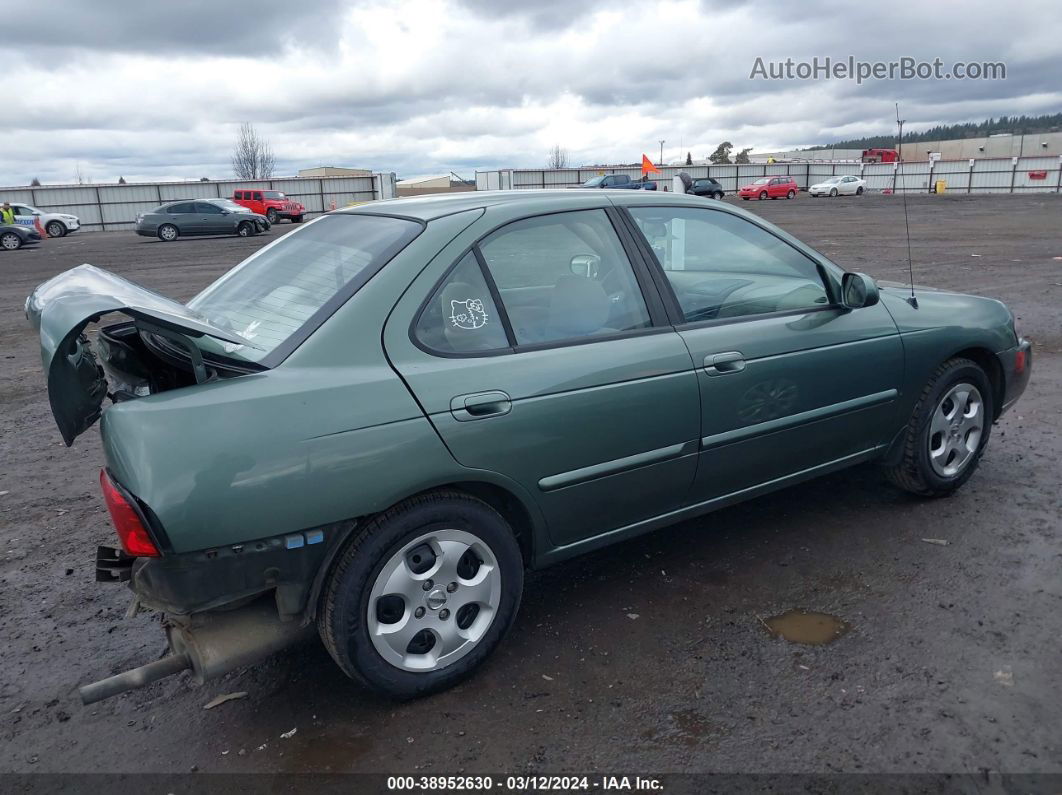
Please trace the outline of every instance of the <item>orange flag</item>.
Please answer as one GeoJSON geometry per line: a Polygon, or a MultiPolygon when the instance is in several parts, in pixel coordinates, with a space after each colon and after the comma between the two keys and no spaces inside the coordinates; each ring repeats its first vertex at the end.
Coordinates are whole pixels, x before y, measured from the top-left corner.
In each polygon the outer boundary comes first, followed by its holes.
{"type": "Polygon", "coordinates": [[[661,173],[660,171],[645,154],[643,154],[641,171],[644,176],[652,172],[661,173]]]}

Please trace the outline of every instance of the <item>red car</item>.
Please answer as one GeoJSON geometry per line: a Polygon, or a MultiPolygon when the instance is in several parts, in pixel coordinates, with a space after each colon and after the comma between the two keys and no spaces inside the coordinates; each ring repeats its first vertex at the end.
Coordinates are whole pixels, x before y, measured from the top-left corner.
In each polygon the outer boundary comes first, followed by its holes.
{"type": "Polygon", "coordinates": [[[772,177],[764,177],[756,180],[752,183],[741,187],[738,194],[744,201],[753,198],[764,199],[769,198],[774,199],[783,197],[789,199],[794,198],[798,190],[798,186],[794,178],[789,176],[776,176],[772,177]]]}
{"type": "Polygon", "coordinates": [[[268,218],[271,224],[275,224],[280,218],[288,218],[294,223],[302,223],[305,211],[304,205],[288,198],[281,192],[273,190],[249,189],[247,190],[235,190],[232,199],[236,203],[268,218]]]}

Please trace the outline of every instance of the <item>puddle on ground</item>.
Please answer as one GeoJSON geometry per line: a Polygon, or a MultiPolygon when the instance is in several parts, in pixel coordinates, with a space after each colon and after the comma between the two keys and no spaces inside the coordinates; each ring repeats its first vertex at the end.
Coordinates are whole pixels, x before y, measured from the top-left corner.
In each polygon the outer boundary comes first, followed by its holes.
{"type": "Polygon", "coordinates": [[[791,610],[780,615],[768,618],[764,622],[769,632],[776,637],[780,636],[791,642],[807,645],[825,645],[841,637],[851,629],[850,625],[838,617],[829,614],[799,610],[791,610]]]}

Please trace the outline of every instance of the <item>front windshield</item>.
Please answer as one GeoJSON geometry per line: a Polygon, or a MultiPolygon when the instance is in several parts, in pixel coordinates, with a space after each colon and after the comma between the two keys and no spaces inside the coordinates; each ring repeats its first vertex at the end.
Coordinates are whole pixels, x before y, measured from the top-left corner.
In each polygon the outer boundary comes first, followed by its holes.
{"type": "Polygon", "coordinates": [[[265,198],[270,199],[282,199],[286,198],[285,194],[281,192],[277,191],[265,191],[265,198]]]}
{"type": "Polygon", "coordinates": [[[605,177],[603,176],[599,176],[592,178],[583,183],[583,187],[595,187],[601,184],[605,177]]]}
{"type": "Polygon", "coordinates": [[[836,177],[831,177],[823,181],[823,184],[833,184],[838,183],[844,178],[839,176],[834,176],[836,177]]]}
{"type": "Polygon", "coordinates": [[[323,216],[260,250],[204,290],[186,305],[214,325],[232,331],[253,342],[256,347],[234,345],[203,337],[196,341],[205,351],[251,361],[260,361],[302,327],[331,299],[357,280],[364,281],[379,269],[420,232],[421,225],[413,221],[382,216],[343,213],[323,216]]]}
{"type": "Polygon", "coordinates": [[[759,185],[768,184],[770,180],[770,178],[762,178],[757,180],[752,184],[756,185],[759,185]]]}

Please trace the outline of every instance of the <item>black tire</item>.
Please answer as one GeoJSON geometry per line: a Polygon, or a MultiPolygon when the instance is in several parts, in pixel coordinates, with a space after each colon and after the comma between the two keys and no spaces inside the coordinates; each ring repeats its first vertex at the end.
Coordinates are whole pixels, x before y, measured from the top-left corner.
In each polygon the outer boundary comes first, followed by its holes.
{"type": "Polygon", "coordinates": [[[791,200],[796,196],[795,191],[791,190],[789,190],[787,194],[786,198],[791,200]]]}
{"type": "Polygon", "coordinates": [[[236,231],[236,234],[241,237],[248,237],[254,234],[254,224],[245,220],[239,224],[236,231]]]}
{"type": "Polygon", "coordinates": [[[46,232],[50,238],[60,238],[65,236],[68,230],[62,222],[58,221],[51,221],[46,226],[46,232]]]}
{"type": "Polygon", "coordinates": [[[278,219],[278,215],[277,211],[273,208],[268,208],[266,215],[267,219],[269,220],[270,224],[276,224],[278,219]]]}
{"type": "Polygon", "coordinates": [[[861,186],[857,188],[856,195],[859,196],[863,195],[865,189],[861,186]]]}
{"type": "Polygon", "coordinates": [[[713,194],[713,198],[716,200],[721,200],[724,198],[724,194],[721,192],[717,192],[713,194]]]}
{"type": "Polygon", "coordinates": [[[338,556],[322,590],[317,619],[319,633],[330,654],[348,676],[394,698],[405,700],[445,690],[467,677],[489,656],[512,624],[522,596],[524,566],[517,541],[509,524],[486,503],[458,491],[435,492],[411,498],[368,521],[347,543],[338,556]],[[444,527],[467,531],[488,546],[498,562],[502,585],[500,604],[488,629],[473,650],[443,668],[425,672],[411,672],[392,665],[374,648],[367,625],[370,593],[378,575],[390,558],[403,546],[427,531],[444,527]]]}
{"type": "Polygon", "coordinates": [[[0,246],[5,250],[17,250],[22,247],[23,242],[21,237],[17,234],[13,232],[7,232],[0,235],[0,246]]]}
{"type": "Polygon", "coordinates": [[[292,219],[292,223],[298,224],[302,223],[304,219],[303,215],[298,215],[296,216],[292,216],[291,221],[292,219]]]}
{"type": "Polygon", "coordinates": [[[758,199],[762,201],[768,197],[768,192],[766,191],[761,191],[758,197],[758,199]]]}
{"type": "Polygon", "coordinates": [[[829,195],[832,199],[833,198],[838,196],[838,189],[834,188],[830,191],[829,195]]]}
{"type": "Polygon", "coordinates": [[[937,368],[922,391],[904,433],[899,464],[884,467],[885,475],[899,488],[926,497],[940,497],[952,494],[964,484],[975,472],[989,439],[994,415],[994,393],[988,377],[978,364],[966,358],[952,358],[937,368]],[[976,387],[982,398],[985,418],[978,447],[962,469],[952,477],[944,477],[935,471],[929,460],[930,422],[934,411],[947,391],[959,383],[969,383],[976,387]]]}
{"type": "Polygon", "coordinates": [[[157,236],[164,242],[171,242],[175,240],[179,237],[180,233],[177,227],[171,224],[161,224],[157,230],[157,236]]]}

